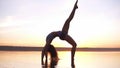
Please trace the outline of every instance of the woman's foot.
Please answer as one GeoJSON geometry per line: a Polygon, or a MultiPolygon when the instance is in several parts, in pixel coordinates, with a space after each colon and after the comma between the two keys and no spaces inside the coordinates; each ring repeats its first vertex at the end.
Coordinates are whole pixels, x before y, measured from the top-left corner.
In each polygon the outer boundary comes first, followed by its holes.
{"type": "Polygon", "coordinates": [[[78,1],[79,0],[77,0],[74,7],[77,9],[79,7],[77,5],[78,1]]]}

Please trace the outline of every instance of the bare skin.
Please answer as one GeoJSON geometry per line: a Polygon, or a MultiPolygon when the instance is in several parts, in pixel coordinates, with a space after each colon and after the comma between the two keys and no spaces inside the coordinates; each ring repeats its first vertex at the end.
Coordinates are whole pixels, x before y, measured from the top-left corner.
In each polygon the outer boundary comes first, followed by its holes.
{"type": "MultiPolygon", "coordinates": [[[[73,19],[75,12],[78,7],[77,4],[78,0],[77,0],[74,5],[73,9],[70,15],[67,20],[66,20],[64,25],[63,26],[62,30],[60,31],[51,32],[47,37],[46,39],[46,43],[45,46],[42,51],[42,55],[41,58],[42,56],[41,61],[42,65],[44,65],[43,59],[45,54],[46,59],[47,58],[47,51],[49,47],[49,46],[54,38],[57,37],[58,37],[62,40],[64,40],[68,42],[68,43],[72,45],[71,54],[71,66],[74,68],[75,67],[74,62],[74,57],[76,49],[77,44],[76,43],[72,38],[69,34],[68,36],[68,32],[71,20],[73,19]]],[[[46,61],[47,61],[48,60],[46,60],[46,61]]]]}

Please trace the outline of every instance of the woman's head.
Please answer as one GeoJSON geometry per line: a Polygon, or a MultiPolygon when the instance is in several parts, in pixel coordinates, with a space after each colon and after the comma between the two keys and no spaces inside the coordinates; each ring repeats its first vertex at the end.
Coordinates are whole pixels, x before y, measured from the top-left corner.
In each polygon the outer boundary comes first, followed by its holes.
{"type": "Polygon", "coordinates": [[[58,56],[57,52],[54,46],[53,45],[49,45],[48,52],[50,54],[51,60],[51,65],[57,65],[59,59],[58,56]]]}

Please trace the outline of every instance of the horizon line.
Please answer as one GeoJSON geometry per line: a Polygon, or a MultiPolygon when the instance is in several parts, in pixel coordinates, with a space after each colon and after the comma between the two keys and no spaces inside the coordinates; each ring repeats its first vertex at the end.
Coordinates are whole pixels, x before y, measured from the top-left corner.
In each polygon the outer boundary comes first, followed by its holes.
{"type": "MultiPolygon", "coordinates": [[[[21,46],[0,46],[0,51],[42,51],[42,48],[44,47],[35,47],[21,46]]],[[[80,48],[76,48],[76,51],[82,51],[95,52],[104,52],[109,51],[107,52],[116,51],[120,51],[120,48],[107,48],[101,47],[97,48],[91,47],[80,47],[82,48],[78,47],[80,48]]],[[[59,51],[70,51],[71,49],[71,47],[56,47],[56,50],[59,51]]]]}

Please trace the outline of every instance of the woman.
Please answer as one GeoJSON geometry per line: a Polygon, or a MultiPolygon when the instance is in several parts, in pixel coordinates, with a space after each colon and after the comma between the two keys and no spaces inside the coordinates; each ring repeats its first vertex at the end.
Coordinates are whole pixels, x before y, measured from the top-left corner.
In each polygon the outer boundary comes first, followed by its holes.
{"type": "Polygon", "coordinates": [[[74,57],[76,49],[77,44],[76,43],[71,37],[71,36],[68,35],[68,31],[70,23],[70,22],[73,18],[76,10],[78,8],[77,4],[78,0],[77,0],[75,4],[74,3],[74,7],[68,19],[66,20],[64,25],[63,26],[62,30],[60,31],[51,32],[47,37],[46,39],[46,43],[45,46],[42,51],[42,56],[41,61],[42,65],[44,65],[43,60],[45,54],[47,54],[47,49],[48,51],[49,46],[54,38],[57,37],[58,37],[62,40],[65,40],[72,45],[71,54],[71,66],[74,67],[74,57]]]}

